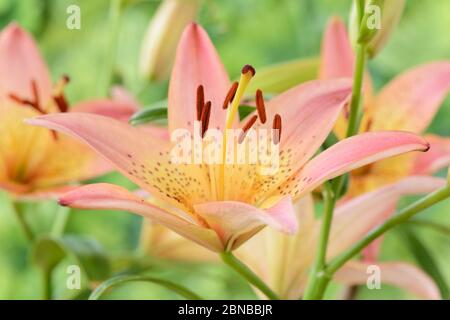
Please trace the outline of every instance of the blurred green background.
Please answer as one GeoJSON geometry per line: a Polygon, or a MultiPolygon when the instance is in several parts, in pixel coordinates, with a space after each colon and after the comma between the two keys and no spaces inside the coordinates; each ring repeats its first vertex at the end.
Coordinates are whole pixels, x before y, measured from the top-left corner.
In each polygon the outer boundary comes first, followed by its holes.
{"type": "MultiPolygon", "coordinates": [[[[256,68],[301,57],[313,57],[319,54],[322,33],[330,15],[338,15],[346,20],[352,0],[205,0],[198,20],[207,30],[232,77],[238,75],[243,64],[250,63],[256,68]]],[[[112,29],[108,22],[110,0],[82,0],[0,0],[0,24],[2,28],[12,21],[17,21],[35,36],[39,46],[49,65],[53,78],[57,79],[63,74],[69,74],[72,80],[67,89],[69,100],[74,102],[102,95],[102,71],[105,63],[112,55],[108,45],[112,29]],[[81,30],[66,29],[67,8],[71,3],[81,7],[81,30]]],[[[402,20],[387,46],[369,65],[376,87],[380,87],[400,72],[421,63],[450,58],[450,42],[448,34],[450,27],[450,0],[408,0],[402,20]]],[[[130,1],[124,1],[118,39],[117,58],[114,71],[116,82],[122,84],[136,96],[144,106],[165,98],[168,83],[150,83],[139,77],[137,70],[141,41],[149,21],[160,1],[130,1]]],[[[0,193],[0,299],[40,299],[41,281],[39,270],[30,263],[30,250],[11,212],[10,202],[6,194],[0,193]]],[[[81,212],[75,211],[68,222],[67,233],[87,236],[97,240],[105,250],[116,258],[114,266],[126,261],[117,258],[131,256],[138,246],[141,218],[124,212],[81,212]]],[[[181,264],[173,265],[149,262],[152,274],[176,280],[208,298],[254,298],[252,291],[231,272],[219,266],[203,265],[193,267],[181,264]]],[[[419,237],[429,254],[433,257],[446,282],[450,285],[450,236],[429,228],[415,226],[409,228],[419,237]]],[[[127,284],[106,295],[111,298],[147,299],[160,298],[179,298],[174,294],[150,284],[127,284]]],[[[397,229],[388,234],[383,244],[382,260],[402,260],[414,262],[414,257],[403,234],[397,229]]],[[[35,229],[44,232],[49,229],[58,209],[56,203],[27,204],[27,217],[35,229]]],[[[446,99],[429,131],[443,135],[450,135],[450,99],[446,99]]],[[[389,299],[411,297],[400,290],[383,285],[383,290],[360,289],[358,298],[389,299]]],[[[450,201],[446,201],[423,213],[420,217],[450,226],[450,201]]],[[[55,290],[57,298],[67,298],[80,293],[65,289],[65,266],[74,262],[69,258],[57,269],[55,290]]],[[[133,186],[116,173],[98,180],[118,183],[128,187],[133,186]]]]}

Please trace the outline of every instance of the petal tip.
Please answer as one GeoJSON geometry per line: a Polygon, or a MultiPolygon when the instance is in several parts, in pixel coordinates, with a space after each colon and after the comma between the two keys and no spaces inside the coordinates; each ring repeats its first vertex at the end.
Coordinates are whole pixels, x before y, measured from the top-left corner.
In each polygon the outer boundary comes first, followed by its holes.
{"type": "Polygon", "coordinates": [[[65,207],[69,206],[70,202],[63,198],[59,198],[61,199],[58,199],[58,204],[61,206],[65,207]]]}

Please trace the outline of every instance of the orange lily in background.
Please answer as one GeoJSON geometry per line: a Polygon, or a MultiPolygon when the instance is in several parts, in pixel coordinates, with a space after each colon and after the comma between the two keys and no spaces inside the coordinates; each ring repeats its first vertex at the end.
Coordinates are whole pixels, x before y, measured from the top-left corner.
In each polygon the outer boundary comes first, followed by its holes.
{"type": "Polygon", "coordinates": [[[88,148],[72,139],[49,130],[29,126],[23,123],[23,119],[42,114],[76,112],[93,112],[123,120],[128,118],[137,110],[137,106],[123,98],[124,94],[119,89],[115,90],[117,98],[113,100],[101,99],[83,102],[70,109],[63,90],[69,79],[65,76],[52,88],[49,72],[31,36],[13,22],[0,33],[0,187],[20,198],[50,197],[69,188],[72,183],[100,175],[112,169],[111,166],[88,148]]]}
{"type": "MultiPolygon", "coordinates": [[[[311,196],[306,196],[296,203],[296,212],[300,227],[298,233],[293,236],[289,236],[274,232],[268,229],[262,231],[250,240],[247,244],[236,251],[236,255],[245,263],[279,295],[280,299],[298,299],[304,291],[310,269],[314,260],[321,223],[321,219],[315,218],[313,201],[311,196]]],[[[386,210],[402,196],[410,194],[429,193],[446,184],[445,179],[423,176],[414,176],[357,197],[339,206],[335,209],[330,236],[328,255],[328,259],[335,257],[359,240],[386,218],[384,214],[386,210]]],[[[379,278],[382,283],[400,287],[422,299],[440,299],[439,290],[431,278],[425,273],[414,265],[402,262],[393,262],[389,261],[375,264],[381,273],[379,278]]],[[[366,284],[371,274],[369,267],[372,263],[352,260],[336,273],[334,277],[335,281],[347,285],[366,284]]]]}
{"type": "MultiPolygon", "coordinates": [[[[349,80],[311,81],[291,89],[268,102],[266,109],[261,92],[257,93],[258,114],[251,115],[243,126],[246,133],[252,125],[265,129],[276,129],[279,135],[273,139],[279,145],[280,155],[279,171],[272,175],[259,175],[259,164],[176,164],[169,155],[174,146],[168,141],[151,135],[129,125],[112,119],[96,115],[70,113],[47,115],[28,120],[29,123],[69,134],[88,145],[106,158],[123,174],[159,201],[153,203],[118,186],[104,183],[88,185],[69,192],[60,198],[60,204],[76,208],[126,210],[146,217],[213,251],[220,252],[236,249],[267,225],[287,233],[294,233],[298,227],[292,201],[305,195],[325,181],[351,170],[384,158],[412,151],[427,151],[428,143],[420,137],[406,132],[393,132],[367,133],[344,140],[314,157],[316,152],[332,129],[335,121],[348,99],[351,89],[349,80]]],[[[191,24],[185,29],[179,44],[169,89],[168,110],[168,122],[170,133],[182,128],[193,134],[208,134],[208,128],[229,129],[239,126],[237,113],[240,101],[255,71],[250,65],[243,68],[240,81],[231,85],[224,68],[206,32],[198,24],[191,24]],[[201,121],[201,132],[193,132],[195,120],[201,121]]],[[[225,142],[220,150],[224,156],[229,153],[225,142]]]]}
{"type": "MultiPolygon", "coordinates": [[[[422,134],[427,128],[450,90],[450,61],[442,61],[425,64],[407,71],[395,78],[383,88],[378,94],[374,95],[369,74],[365,74],[364,93],[364,107],[365,111],[361,121],[360,132],[371,132],[383,130],[402,130],[422,134]]],[[[347,194],[347,199],[400,180],[412,175],[423,175],[432,174],[439,170],[448,166],[450,162],[450,138],[428,134],[424,137],[430,144],[430,151],[424,154],[409,154],[381,161],[352,172],[349,187],[347,194]]],[[[319,75],[320,79],[329,79],[353,76],[354,56],[345,26],[339,18],[332,18],[326,29],[322,44],[321,63],[319,75]]],[[[347,123],[346,112],[342,112],[336,124],[335,131],[338,137],[342,138],[345,134],[347,123]]],[[[397,203],[393,203],[392,207],[386,212],[387,217],[395,211],[397,203]]],[[[373,250],[370,258],[374,259],[377,250],[373,250]]]]}

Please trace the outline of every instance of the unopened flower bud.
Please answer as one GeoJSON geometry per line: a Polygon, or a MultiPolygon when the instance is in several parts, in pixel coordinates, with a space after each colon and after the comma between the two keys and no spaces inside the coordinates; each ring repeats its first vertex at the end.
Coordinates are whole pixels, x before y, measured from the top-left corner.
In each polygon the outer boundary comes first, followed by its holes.
{"type": "Polygon", "coordinates": [[[350,36],[353,43],[365,44],[367,52],[369,57],[372,58],[383,48],[390,36],[395,29],[401,17],[405,4],[405,0],[367,0],[365,3],[364,12],[360,23],[359,24],[355,6],[352,8],[350,20],[350,36]]]}
{"type": "Polygon", "coordinates": [[[201,4],[201,0],[164,0],[160,5],[149,25],[142,43],[139,65],[139,71],[143,76],[152,80],[162,80],[167,78],[172,67],[178,42],[185,26],[196,19],[201,4]]]}

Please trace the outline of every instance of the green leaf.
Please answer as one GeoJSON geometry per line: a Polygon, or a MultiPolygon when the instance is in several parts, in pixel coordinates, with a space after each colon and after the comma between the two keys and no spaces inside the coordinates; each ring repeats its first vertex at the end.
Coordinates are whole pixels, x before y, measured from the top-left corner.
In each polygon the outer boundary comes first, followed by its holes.
{"type": "Polygon", "coordinates": [[[257,109],[253,106],[244,105],[240,105],[238,109],[239,113],[239,117],[241,121],[242,120],[245,119],[248,115],[255,111],[257,109]]]}
{"type": "Polygon", "coordinates": [[[94,292],[90,295],[89,300],[98,300],[102,295],[106,291],[117,285],[128,282],[148,282],[162,286],[171,291],[173,291],[187,299],[192,300],[199,300],[203,299],[193,292],[175,283],[162,279],[147,276],[133,275],[122,275],[109,279],[96,288],[94,292]]]}
{"type": "Polygon", "coordinates": [[[400,234],[405,238],[405,242],[413,255],[415,259],[420,266],[434,281],[438,287],[440,291],[442,298],[446,299],[450,297],[449,293],[449,288],[446,282],[445,278],[441,272],[434,258],[430,253],[430,251],[420,239],[416,235],[413,231],[408,228],[402,227],[404,228],[399,229],[400,234]]]}
{"type": "Polygon", "coordinates": [[[130,117],[130,122],[132,125],[136,125],[150,122],[154,122],[160,120],[166,120],[167,118],[167,108],[162,107],[164,108],[146,108],[137,112],[130,117]]]}
{"type": "Polygon", "coordinates": [[[101,246],[95,240],[77,236],[64,236],[63,238],[57,239],[46,237],[38,239],[33,252],[33,261],[41,268],[45,271],[50,271],[60,263],[65,257],[72,257],[78,262],[80,266],[85,272],[91,281],[103,280],[110,276],[111,270],[110,263],[101,246]]]}
{"type": "Polygon", "coordinates": [[[308,58],[306,59],[299,59],[281,63],[274,65],[258,69],[255,76],[249,84],[248,92],[253,92],[258,89],[260,89],[264,92],[271,93],[280,93],[301,83],[317,78],[319,66],[319,58],[308,58]]]}
{"type": "Polygon", "coordinates": [[[68,253],[72,254],[78,261],[90,279],[94,281],[103,280],[110,276],[110,263],[106,254],[98,242],[93,239],[76,236],[66,236],[62,238],[62,243],[68,253]]]}

